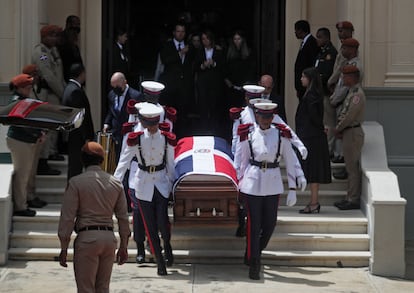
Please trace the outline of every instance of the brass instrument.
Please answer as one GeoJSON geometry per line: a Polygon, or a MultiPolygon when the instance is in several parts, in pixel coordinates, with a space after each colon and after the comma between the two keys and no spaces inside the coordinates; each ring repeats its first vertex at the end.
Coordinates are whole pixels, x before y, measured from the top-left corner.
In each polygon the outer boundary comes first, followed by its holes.
{"type": "Polygon", "coordinates": [[[102,169],[111,174],[113,174],[116,168],[116,158],[115,147],[115,143],[112,137],[112,133],[103,132],[99,131],[97,134],[97,142],[103,147],[105,154],[104,160],[103,161],[101,165],[102,169]]]}

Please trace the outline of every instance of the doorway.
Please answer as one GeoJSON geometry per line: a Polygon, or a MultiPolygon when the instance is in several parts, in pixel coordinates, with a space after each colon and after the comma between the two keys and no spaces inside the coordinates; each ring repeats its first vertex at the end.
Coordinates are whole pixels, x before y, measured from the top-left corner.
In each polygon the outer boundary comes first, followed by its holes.
{"type": "MultiPolygon", "coordinates": [[[[130,64],[131,74],[128,82],[132,87],[139,88],[140,81],[153,79],[159,50],[164,41],[171,37],[173,26],[178,19],[182,19],[187,25],[187,36],[193,32],[208,28],[214,32],[219,45],[225,49],[233,31],[239,29],[243,31],[256,61],[256,75],[258,80],[261,74],[266,73],[276,77],[275,91],[283,96],[284,75],[285,11],[285,0],[225,0],[211,0],[207,2],[184,0],[173,1],[161,0],[142,1],[124,0],[103,0],[102,45],[102,92],[107,93],[109,89],[110,67],[110,62],[114,40],[114,32],[119,28],[124,28],[128,30],[129,38],[127,42],[131,60],[130,64]]],[[[106,109],[106,100],[102,100],[102,106],[103,117],[105,117],[106,109]]]]}

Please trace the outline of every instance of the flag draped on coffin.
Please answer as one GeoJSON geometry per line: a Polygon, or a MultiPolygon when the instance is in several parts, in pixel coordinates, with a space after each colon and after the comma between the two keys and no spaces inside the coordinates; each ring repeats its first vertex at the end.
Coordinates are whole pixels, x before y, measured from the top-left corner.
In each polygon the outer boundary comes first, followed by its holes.
{"type": "Polygon", "coordinates": [[[229,144],[222,138],[210,136],[195,136],[193,137],[186,137],[179,140],[175,149],[175,165],[176,177],[177,179],[174,185],[174,190],[181,180],[187,176],[196,174],[209,175],[219,175],[224,176],[231,180],[235,187],[237,187],[237,178],[235,169],[233,163],[233,156],[229,144]]]}

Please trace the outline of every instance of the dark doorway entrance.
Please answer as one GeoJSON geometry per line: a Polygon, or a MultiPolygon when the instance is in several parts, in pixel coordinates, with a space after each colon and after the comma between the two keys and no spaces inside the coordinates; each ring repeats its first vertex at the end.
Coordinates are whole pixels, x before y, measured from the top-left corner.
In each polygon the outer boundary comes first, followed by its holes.
{"type": "MultiPolygon", "coordinates": [[[[103,94],[109,90],[109,79],[111,74],[110,63],[115,30],[120,27],[128,29],[129,35],[128,45],[131,56],[131,75],[129,79],[129,85],[138,88],[142,79],[153,80],[158,53],[162,43],[171,36],[174,24],[180,17],[187,23],[187,34],[207,27],[214,31],[219,44],[225,49],[233,31],[237,29],[244,31],[247,41],[256,61],[256,72],[257,80],[263,72],[276,77],[275,91],[283,95],[284,73],[284,62],[285,0],[211,0],[206,2],[185,0],[172,1],[162,0],[141,1],[127,0],[103,0],[102,35],[103,33],[102,76],[103,94]]],[[[107,101],[103,101],[104,109],[107,101]]],[[[103,108],[103,117],[106,112],[103,108]]]]}

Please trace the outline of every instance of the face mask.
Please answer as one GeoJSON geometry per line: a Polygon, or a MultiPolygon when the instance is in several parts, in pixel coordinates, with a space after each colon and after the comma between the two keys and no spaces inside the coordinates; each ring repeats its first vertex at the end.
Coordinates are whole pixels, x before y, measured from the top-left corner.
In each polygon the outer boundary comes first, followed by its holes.
{"type": "Polygon", "coordinates": [[[146,94],[145,97],[146,102],[152,103],[153,104],[157,104],[159,99],[158,95],[152,95],[146,94]]]}
{"type": "Polygon", "coordinates": [[[80,27],[71,27],[70,29],[77,33],[78,35],[80,32],[80,27]]]}
{"type": "Polygon", "coordinates": [[[114,93],[118,96],[122,96],[123,92],[122,88],[120,87],[114,87],[113,89],[114,93]]]}

